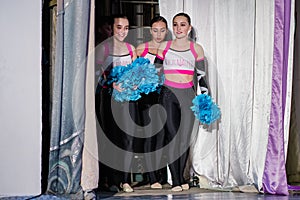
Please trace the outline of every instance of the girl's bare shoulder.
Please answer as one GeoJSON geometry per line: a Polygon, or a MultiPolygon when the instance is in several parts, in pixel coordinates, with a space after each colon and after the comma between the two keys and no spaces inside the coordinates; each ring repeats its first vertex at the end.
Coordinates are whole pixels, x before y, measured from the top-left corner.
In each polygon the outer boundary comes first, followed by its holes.
{"type": "Polygon", "coordinates": [[[140,56],[143,52],[145,48],[145,43],[141,43],[143,44],[139,44],[136,48],[137,57],[138,56],[140,56]]]}
{"type": "Polygon", "coordinates": [[[200,58],[204,57],[204,52],[203,48],[200,44],[196,43],[194,43],[194,47],[196,52],[198,56],[198,58],[200,58]]]}
{"type": "Polygon", "coordinates": [[[157,53],[162,52],[163,52],[167,45],[168,41],[163,41],[160,45],[157,51],[159,52],[157,53]]]}
{"type": "Polygon", "coordinates": [[[160,45],[160,49],[164,49],[167,45],[167,43],[170,41],[163,41],[160,45]]]}

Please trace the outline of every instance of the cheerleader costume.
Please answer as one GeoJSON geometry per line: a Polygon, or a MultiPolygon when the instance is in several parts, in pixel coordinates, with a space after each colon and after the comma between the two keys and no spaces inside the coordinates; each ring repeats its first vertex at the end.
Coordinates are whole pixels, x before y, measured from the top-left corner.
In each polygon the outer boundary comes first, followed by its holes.
{"type": "MultiPolygon", "coordinates": [[[[194,81],[186,83],[174,82],[166,78],[159,98],[159,103],[164,107],[167,114],[167,119],[164,126],[165,140],[165,147],[168,163],[172,178],[172,187],[180,186],[187,183],[183,175],[189,153],[190,138],[192,133],[195,120],[194,114],[190,108],[192,105],[192,101],[196,94],[194,85],[194,81]]],[[[180,51],[170,48],[172,40],[167,43],[167,44],[162,57],[156,56],[155,63],[163,64],[163,74],[180,74],[197,76],[200,86],[203,91],[207,91],[207,86],[201,72],[203,76],[204,69],[198,70],[196,66],[199,62],[203,67],[204,58],[196,60],[197,56],[194,47],[194,43],[190,41],[190,48],[184,51],[180,51]]]]}
{"type": "MultiPolygon", "coordinates": [[[[120,121],[125,126],[131,123],[126,123],[126,119],[129,119],[128,114],[126,111],[126,106],[128,106],[131,117],[135,121],[137,117],[137,107],[134,102],[129,102],[129,105],[126,105],[122,103],[116,102],[113,98],[111,94],[113,89],[112,84],[107,84],[107,79],[113,67],[118,66],[125,66],[132,63],[133,52],[131,48],[130,44],[126,43],[127,48],[129,53],[124,55],[115,55],[109,54],[109,49],[108,44],[104,44],[105,61],[97,61],[96,59],[96,64],[100,64],[104,67],[103,72],[101,76],[98,81],[96,92],[96,112],[99,123],[101,127],[105,134],[114,145],[116,145],[126,151],[133,152],[133,137],[126,133],[134,134],[135,128],[134,126],[128,126],[123,129],[123,125],[121,129],[119,126],[120,121]],[[118,120],[116,120],[116,116],[112,114],[112,109],[117,110],[118,112],[118,120]]],[[[116,185],[118,188],[120,183],[130,183],[130,171],[132,159],[130,156],[125,156],[123,166],[125,171],[123,172],[110,168],[108,174],[103,175],[109,175],[108,181],[109,185],[116,185]]],[[[108,149],[103,150],[109,154],[110,150],[108,149]]],[[[111,156],[116,158],[118,156],[111,156]]],[[[101,139],[99,137],[99,142],[101,139]]]]}
{"type": "MultiPolygon", "coordinates": [[[[164,136],[163,132],[153,134],[154,128],[150,126],[150,128],[145,131],[146,138],[139,138],[135,140],[134,144],[142,144],[142,148],[136,148],[137,152],[149,153],[161,149],[163,146],[164,136]],[[151,135],[153,137],[147,137],[151,135]]],[[[140,120],[139,121],[141,126],[145,126],[151,123],[151,120],[149,116],[149,110],[153,105],[158,104],[159,93],[157,91],[146,94],[142,94],[142,97],[138,100],[139,116],[140,120]]],[[[145,167],[148,172],[149,181],[151,185],[157,182],[166,182],[166,180],[163,180],[164,174],[166,174],[166,168],[161,170],[157,169],[161,166],[162,159],[162,155],[158,155],[157,152],[155,158],[150,158],[146,157],[145,163],[146,163],[145,167]]],[[[151,63],[155,63],[154,62],[156,55],[149,52],[149,43],[146,41],[144,50],[140,56],[149,59],[151,63]]],[[[159,116],[157,115],[152,118],[158,118],[159,116]]],[[[152,122],[152,126],[156,125],[152,122]]]]}

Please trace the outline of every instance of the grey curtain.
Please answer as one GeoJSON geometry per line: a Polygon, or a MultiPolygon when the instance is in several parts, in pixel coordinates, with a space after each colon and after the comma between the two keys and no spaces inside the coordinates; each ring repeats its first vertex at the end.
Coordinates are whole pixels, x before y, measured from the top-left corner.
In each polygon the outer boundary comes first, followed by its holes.
{"type": "Polygon", "coordinates": [[[55,65],[53,75],[53,88],[51,134],[50,145],[49,166],[48,187],[47,192],[57,194],[67,194],[82,195],[82,190],[80,185],[82,162],[83,139],[85,119],[85,89],[86,63],[88,47],[89,14],[90,10],[90,0],[57,0],[57,20],[55,65]]]}

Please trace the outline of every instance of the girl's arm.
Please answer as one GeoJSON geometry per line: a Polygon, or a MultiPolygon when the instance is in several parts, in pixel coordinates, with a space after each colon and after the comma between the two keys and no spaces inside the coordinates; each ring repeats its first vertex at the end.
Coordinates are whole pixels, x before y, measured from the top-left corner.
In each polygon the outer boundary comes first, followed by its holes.
{"type": "Polygon", "coordinates": [[[195,61],[195,66],[197,78],[199,84],[200,90],[202,94],[209,94],[208,84],[206,79],[205,64],[205,60],[204,51],[202,47],[198,44],[195,44],[195,50],[197,54],[196,63],[195,61]]]}
{"type": "Polygon", "coordinates": [[[160,74],[163,66],[164,56],[164,51],[166,47],[167,43],[168,42],[164,42],[162,43],[161,43],[157,51],[156,58],[155,56],[154,64],[157,70],[158,74],[160,74]]]}
{"type": "Polygon", "coordinates": [[[101,44],[103,45],[98,45],[95,51],[95,79],[99,84],[103,86],[105,83],[106,82],[105,67],[104,65],[107,54],[105,45],[101,44]]]}
{"type": "Polygon", "coordinates": [[[140,57],[143,52],[145,48],[145,43],[141,43],[143,44],[138,45],[136,49],[137,58],[138,57],[140,57]]]}
{"type": "Polygon", "coordinates": [[[133,53],[132,57],[132,61],[134,61],[137,57],[137,55],[135,47],[132,45],[131,44],[132,53],[133,53]]]}

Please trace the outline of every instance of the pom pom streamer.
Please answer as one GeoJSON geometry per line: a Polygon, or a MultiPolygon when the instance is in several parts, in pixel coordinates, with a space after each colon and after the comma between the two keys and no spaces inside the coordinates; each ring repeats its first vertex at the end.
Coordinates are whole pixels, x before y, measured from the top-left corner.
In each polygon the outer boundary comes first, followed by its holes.
{"type": "Polygon", "coordinates": [[[196,117],[201,123],[209,125],[219,119],[221,114],[220,110],[216,103],[213,102],[212,98],[208,95],[204,94],[200,94],[195,97],[192,102],[193,104],[193,106],[191,106],[191,109],[196,117]]]}
{"type": "Polygon", "coordinates": [[[109,76],[109,84],[116,81],[116,84],[121,84],[120,86],[124,89],[122,92],[116,91],[118,90],[113,90],[112,95],[116,101],[120,102],[129,101],[135,101],[141,98],[142,93],[148,94],[151,92],[157,91],[160,85],[162,85],[164,81],[164,77],[158,76],[156,69],[154,65],[150,63],[149,59],[144,58],[139,56],[133,63],[126,66],[117,66],[113,68],[109,76]]]}

